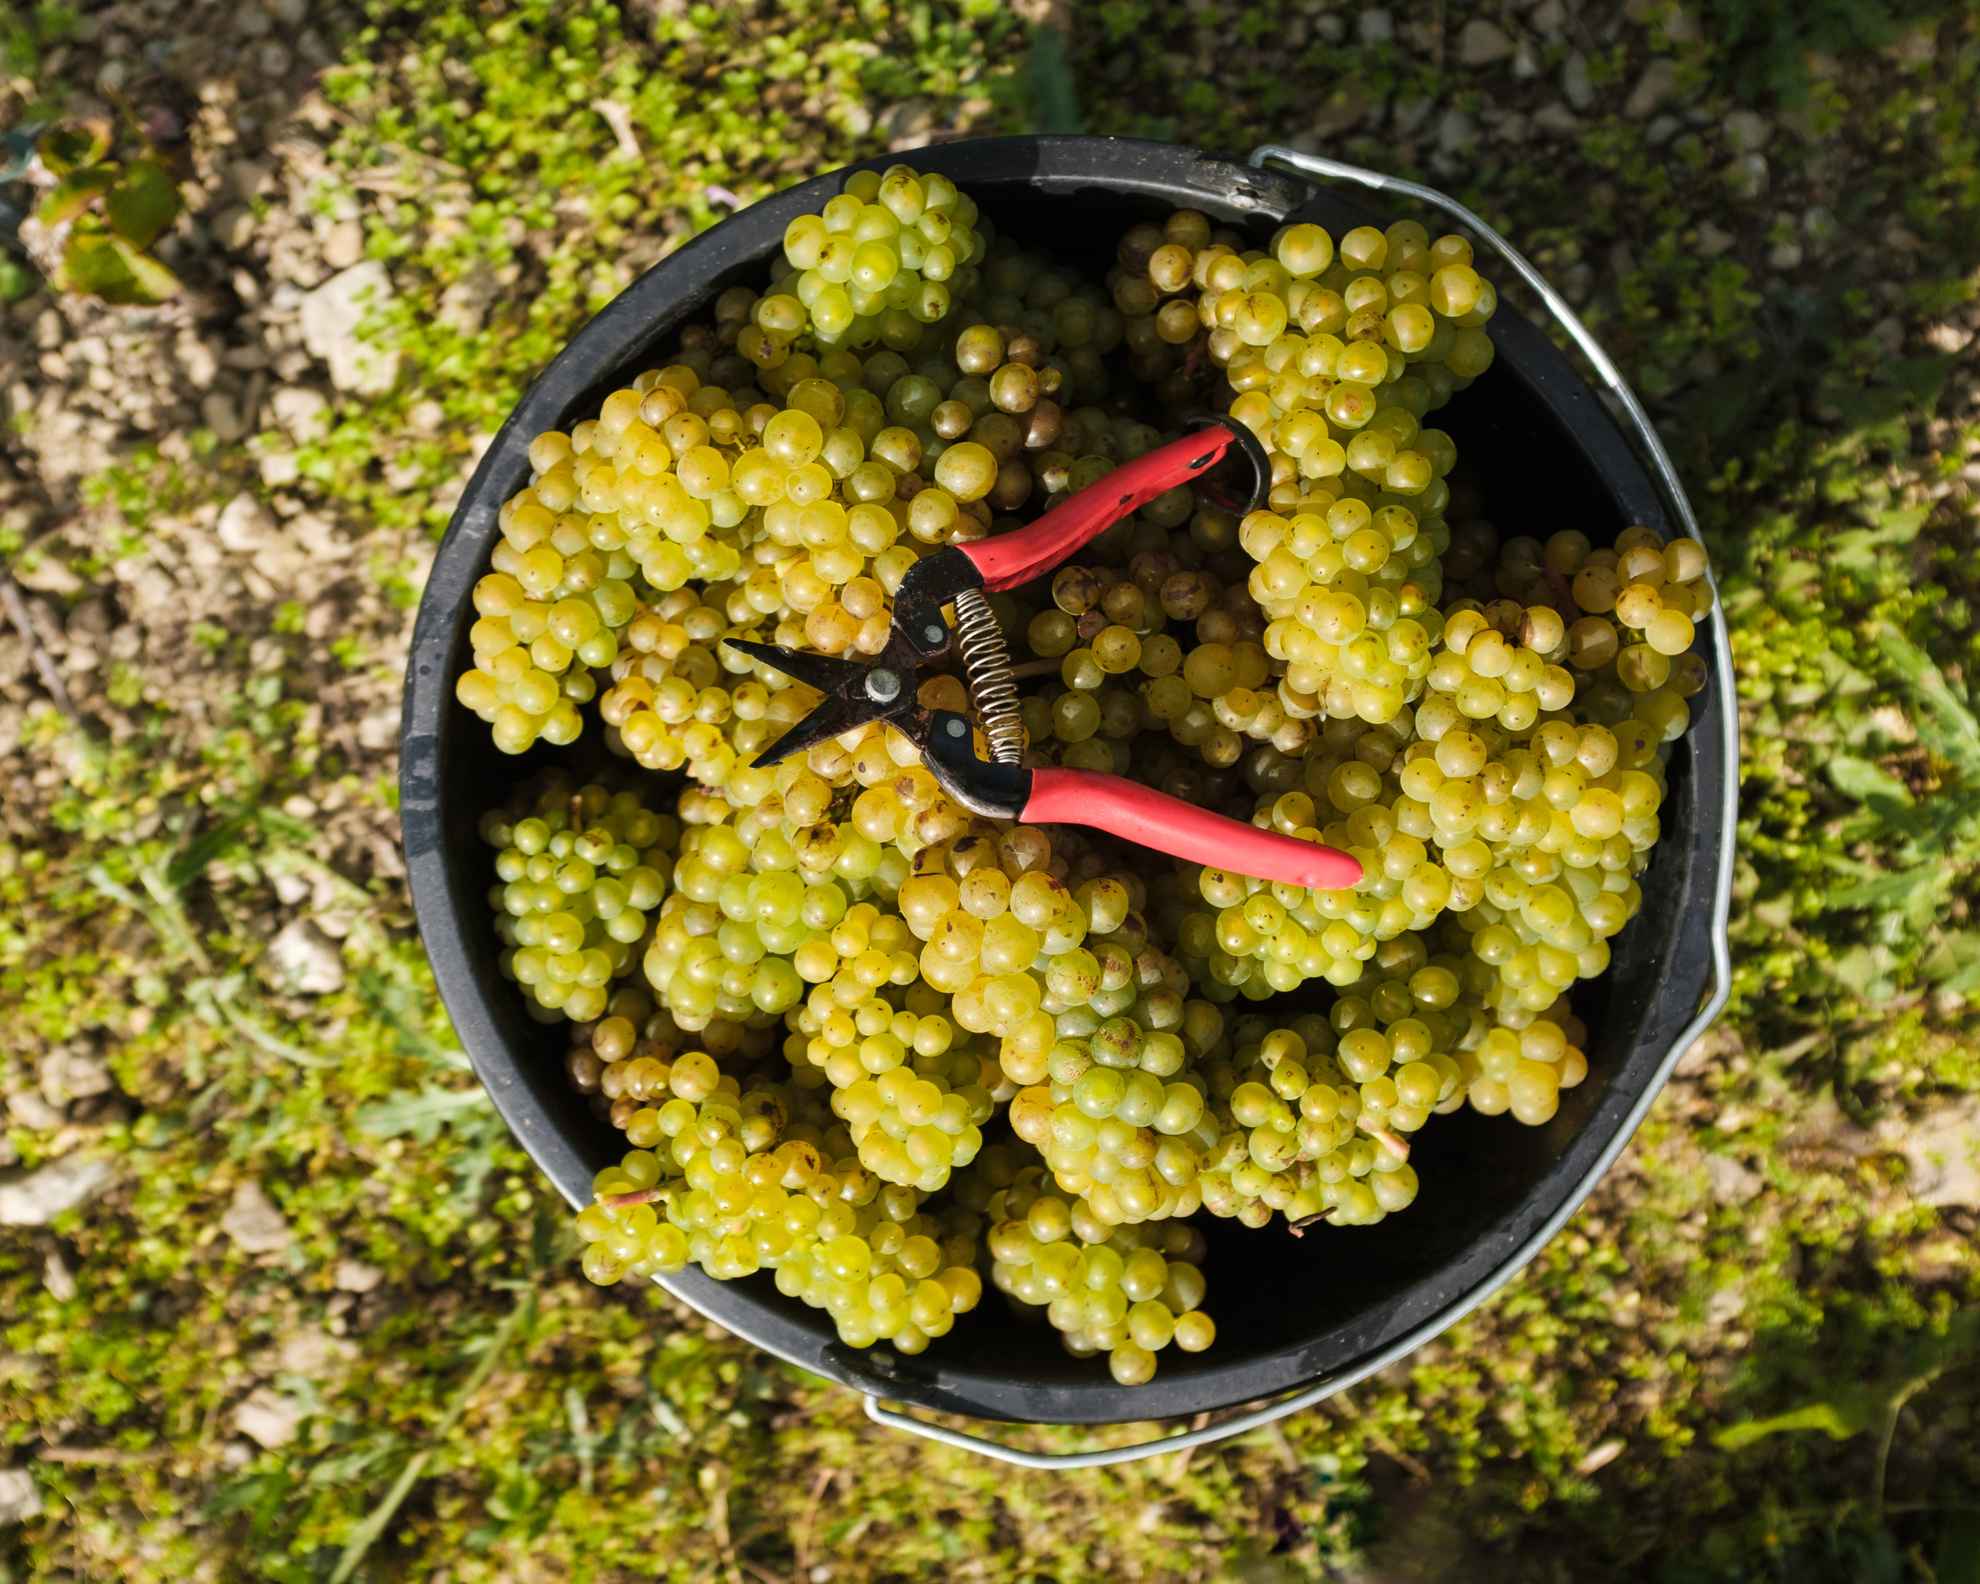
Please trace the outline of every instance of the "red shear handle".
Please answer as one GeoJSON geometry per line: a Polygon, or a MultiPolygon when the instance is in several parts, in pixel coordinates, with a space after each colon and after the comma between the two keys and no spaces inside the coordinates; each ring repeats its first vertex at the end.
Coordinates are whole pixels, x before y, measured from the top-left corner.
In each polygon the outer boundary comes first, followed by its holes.
{"type": "Polygon", "coordinates": [[[1032,771],[1032,790],[1019,817],[1028,822],[1077,824],[1102,829],[1131,841],[1200,864],[1271,881],[1319,889],[1351,888],[1363,877],[1359,861],[1338,850],[1235,821],[1118,776],[1072,769],[1040,768],[1032,771]]]}
{"type": "Polygon", "coordinates": [[[999,591],[1023,585],[1056,566],[1116,522],[1170,490],[1208,472],[1239,440],[1230,428],[1220,423],[1183,435],[1110,472],[1022,529],[956,546],[979,570],[987,590],[999,591]]]}

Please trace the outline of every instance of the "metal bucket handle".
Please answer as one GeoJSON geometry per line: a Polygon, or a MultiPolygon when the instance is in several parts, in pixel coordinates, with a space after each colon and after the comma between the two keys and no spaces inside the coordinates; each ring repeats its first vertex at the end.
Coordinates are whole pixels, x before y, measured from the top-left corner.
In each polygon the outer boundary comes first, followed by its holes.
{"type": "MultiPolygon", "coordinates": [[[[1674,517],[1687,536],[1700,538],[1696,516],[1668,453],[1637,396],[1609,356],[1565,300],[1511,243],[1473,211],[1435,188],[1355,165],[1270,144],[1255,148],[1247,159],[1252,168],[1283,167],[1315,180],[1333,179],[1418,201],[1473,231],[1530,289],[1587,360],[1628,419],[1628,429],[1674,517]]],[[[1182,1451],[1263,1427],[1318,1403],[1415,1350],[1462,1315],[1462,1309],[1400,1339],[1363,1364],[1257,1408],[1241,1411],[1180,1434],[1159,1436],[1122,1446],[1067,1453],[1037,1453],[914,1417],[869,1394],[863,1399],[867,1417],[884,1426],[1025,1469],[1062,1471],[1115,1465],[1163,1453],[1182,1451]]],[[[1698,1013],[1679,1034],[1657,1082],[1649,1087],[1597,1170],[1598,1177],[1630,1137],[1682,1053],[1715,1018],[1731,991],[1731,968],[1728,937],[1732,845],[1736,826],[1737,777],[1728,775],[1721,828],[1725,857],[1711,922],[1713,983],[1698,1013]]],[[[1481,1285],[1465,1308],[1474,1307],[1529,1260],[1579,1205],[1566,1206],[1505,1263],[1497,1280],[1481,1285]]],[[[1713,674],[1730,699],[1734,683],[1723,621],[1714,623],[1713,674]]],[[[1736,711],[1725,709],[1726,764],[1737,764],[1736,711]]]]}

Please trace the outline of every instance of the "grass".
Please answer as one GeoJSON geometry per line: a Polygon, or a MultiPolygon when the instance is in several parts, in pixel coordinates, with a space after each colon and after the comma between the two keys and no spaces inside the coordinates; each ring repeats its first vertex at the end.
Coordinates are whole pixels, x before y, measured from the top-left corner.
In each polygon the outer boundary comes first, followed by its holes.
{"type": "MultiPolygon", "coordinates": [[[[732,6],[377,4],[323,14],[342,63],[324,77],[331,197],[350,197],[398,292],[374,328],[409,367],[399,395],[337,402],[292,491],[356,548],[305,586],[128,614],[146,641],[73,682],[82,719],[27,705],[0,820],[0,1090],[18,1100],[57,1053],[101,1059],[114,1087],[56,1120],[14,1103],[0,1138],[24,1168],[81,1147],[114,1163],[108,1187],[53,1226],[0,1239],[0,1462],[31,1469],[43,1510],[0,1534],[0,1579],[1341,1579],[1972,1580],[1980,1570],[1973,1203],[1930,1203],[1913,1137],[1976,1113],[1980,747],[1973,695],[1976,379],[1937,327],[1973,321],[1980,39],[1970,18],[1826,4],[1791,26],[1765,7],[1644,8],[1528,38],[1536,71],[1464,70],[1403,11],[1387,41],[1305,7],[1106,0],[1038,44],[1005,6],[830,0],[732,6]],[[1079,124],[1234,149],[1306,134],[1321,116],[1328,152],[1440,181],[1574,287],[1677,450],[1723,569],[1745,732],[1733,1003],[1594,1200],[1503,1295],[1410,1360],[1318,1410],[1216,1449],[1076,1476],[1016,1473],[874,1430],[852,1400],[724,1336],[658,1293],[600,1295],[575,1277],[553,1197],[479,1094],[436,1002],[391,850],[393,753],[358,725],[394,697],[411,594],[471,451],[570,332],[658,253],[797,176],[909,135],[1079,124]],[[335,927],[342,985],[304,1002],[266,975],[267,937],[300,907],[335,927]],[[1546,105],[1573,50],[1585,54],[1597,102],[1545,142],[1498,119],[1546,105]],[[1765,197],[1732,196],[1724,116],[1744,106],[1770,118],[1765,197]],[[1419,98],[1472,116],[1477,140],[1448,164],[1435,155],[1437,113],[1401,145],[1380,107],[1419,98]],[[250,1183],[280,1212],[287,1236],[257,1253],[221,1229],[250,1183]],[[1676,68],[1672,128],[1617,108],[1654,60],[1676,68]],[[234,1425],[250,1393],[293,1414],[295,1439],[266,1450],[234,1425]]],[[[35,436],[13,433],[0,474],[0,541],[21,576],[55,557],[83,583],[62,611],[110,598],[256,474],[246,450],[138,436],[74,498],[35,495],[35,436]]],[[[87,91],[67,12],[50,6],[0,39],[36,97],[87,91]]]]}

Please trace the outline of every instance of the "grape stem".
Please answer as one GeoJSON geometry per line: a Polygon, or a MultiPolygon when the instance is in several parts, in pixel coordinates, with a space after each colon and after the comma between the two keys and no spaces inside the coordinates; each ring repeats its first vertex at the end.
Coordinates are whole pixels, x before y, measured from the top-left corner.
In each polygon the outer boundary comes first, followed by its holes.
{"type": "Polygon", "coordinates": [[[1408,1142],[1389,1129],[1364,1129],[1372,1139],[1393,1157],[1400,1161],[1406,1161],[1410,1152],[1408,1142]]]}
{"type": "Polygon", "coordinates": [[[608,1208],[616,1209],[655,1201],[661,1197],[662,1190],[657,1186],[648,1189],[633,1191],[617,1195],[603,1197],[599,1202],[608,1208]]]}
{"type": "Polygon", "coordinates": [[[1321,1223],[1332,1224],[1334,1210],[1330,1209],[1314,1213],[1288,1224],[1288,1229],[1293,1236],[1302,1238],[1308,1228],[1321,1223]]]}

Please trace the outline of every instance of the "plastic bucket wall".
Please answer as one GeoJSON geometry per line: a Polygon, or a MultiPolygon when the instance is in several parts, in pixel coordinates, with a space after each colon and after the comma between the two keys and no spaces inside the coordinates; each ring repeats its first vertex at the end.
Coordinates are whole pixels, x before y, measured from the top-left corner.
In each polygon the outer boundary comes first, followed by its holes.
{"type": "MultiPolygon", "coordinates": [[[[1122,1388],[1099,1361],[1068,1358],[1047,1326],[1016,1321],[996,1294],[917,1358],[839,1345],[826,1316],[778,1295],[769,1276],[720,1284],[691,1269],[664,1284],[682,1300],[765,1350],[857,1390],[933,1409],[1030,1422],[1097,1423],[1192,1415],[1356,1371],[1446,1326],[1506,1279],[1583,1198],[1632,1130],[1709,990],[1728,774],[1724,640],[1715,621],[1704,630],[1719,650],[1716,680],[1694,704],[1694,731],[1673,753],[1662,840],[1643,882],[1644,910],[1616,941],[1611,971],[1575,997],[1590,1028],[1589,1077],[1539,1130],[1467,1113],[1433,1119],[1412,1151],[1423,1188],[1415,1206],[1378,1228],[1290,1236],[1200,1217],[1211,1244],[1205,1267],[1218,1343],[1201,1356],[1168,1351],[1152,1384],[1122,1388]]],[[[541,750],[518,762],[494,751],[485,726],[453,701],[452,681],[468,663],[472,584],[487,570],[500,503],[527,482],[526,444],[540,430],[568,427],[663,351],[727,284],[765,280],[789,219],[819,208],[844,180],[837,171],[741,211],[653,268],[588,324],[531,388],[483,458],[436,557],[417,618],[402,724],[402,821],[413,901],[441,992],[472,1063],[519,1140],[572,1203],[588,1202],[590,1177],[625,1147],[566,1084],[563,1032],[530,1021],[517,988],[502,978],[485,897],[493,870],[476,821],[544,760],[541,750]]],[[[1392,219],[1299,182],[1171,145],[1103,138],[1013,138],[957,143],[917,151],[913,164],[947,174],[974,196],[1001,231],[1098,275],[1127,224],[1187,205],[1263,238],[1294,211],[1334,230],[1392,219]]],[[[1589,387],[1534,325],[1504,307],[1492,324],[1499,355],[1491,371],[1439,413],[1492,511],[1531,534],[1575,526],[1602,543],[1631,521],[1670,529],[1650,479],[1589,387]]]]}

